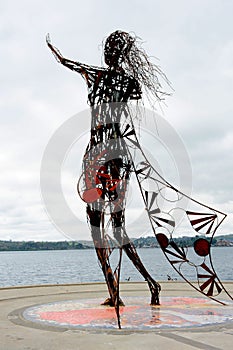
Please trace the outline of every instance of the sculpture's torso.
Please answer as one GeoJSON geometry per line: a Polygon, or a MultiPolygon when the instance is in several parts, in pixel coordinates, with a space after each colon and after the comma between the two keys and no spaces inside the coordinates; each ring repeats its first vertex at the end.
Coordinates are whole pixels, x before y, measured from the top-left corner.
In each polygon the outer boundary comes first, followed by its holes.
{"type": "Polygon", "coordinates": [[[141,99],[141,90],[139,85],[135,78],[126,74],[124,70],[119,68],[120,69],[107,69],[92,71],[87,80],[89,93],[88,94],[88,100],[91,106],[95,106],[103,103],[118,102],[126,102],[132,99],[141,99]]]}

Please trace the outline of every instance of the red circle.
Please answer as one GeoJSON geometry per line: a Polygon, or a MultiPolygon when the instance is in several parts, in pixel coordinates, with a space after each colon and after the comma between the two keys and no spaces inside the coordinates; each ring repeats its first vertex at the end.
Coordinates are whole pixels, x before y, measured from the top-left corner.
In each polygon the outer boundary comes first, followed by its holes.
{"type": "Polygon", "coordinates": [[[169,241],[166,235],[161,233],[157,234],[156,235],[157,240],[160,245],[160,246],[162,249],[166,249],[168,247],[169,243],[169,241]]]}
{"type": "Polygon", "coordinates": [[[194,249],[197,255],[201,256],[205,256],[209,255],[210,251],[210,244],[206,239],[200,238],[201,239],[197,239],[194,243],[194,249]]]}

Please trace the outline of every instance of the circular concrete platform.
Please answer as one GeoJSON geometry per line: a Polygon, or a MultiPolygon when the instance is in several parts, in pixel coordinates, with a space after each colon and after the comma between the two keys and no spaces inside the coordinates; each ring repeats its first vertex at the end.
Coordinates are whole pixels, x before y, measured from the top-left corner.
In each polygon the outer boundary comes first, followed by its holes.
{"type": "MultiPolygon", "coordinates": [[[[224,306],[206,298],[190,297],[177,297],[162,297],[160,306],[152,306],[148,304],[145,297],[125,297],[124,300],[126,306],[120,307],[121,323],[122,328],[129,331],[153,331],[163,329],[177,329],[194,327],[213,326],[220,324],[233,322],[233,303],[224,306]]],[[[104,306],[100,305],[103,300],[99,298],[93,298],[89,299],[67,300],[35,305],[11,312],[10,317],[15,316],[21,320],[21,324],[27,326],[35,328],[52,328],[87,330],[114,330],[118,328],[115,310],[113,307],[104,306]]]]}
{"type": "MultiPolygon", "coordinates": [[[[141,350],[151,349],[188,350],[228,350],[232,348],[233,338],[233,309],[226,294],[222,293],[222,300],[227,302],[228,306],[221,306],[199,295],[185,283],[169,281],[170,282],[161,282],[162,290],[161,297],[162,305],[158,308],[151,308],[149,304],[150,300],[150,295],[147,284],[143,282],[121,282],[121,296],[127,306],[121,310],[122,330],[118,330],[114,309],[106,307],[102,308],[99,304],[104,301],[108,294],[105,283],[91,283],[35,286],[13,287],[0,288],[0,302],[1,310],[0,317],[1,337],[0,348],[4,350],[53,350],[75,350],[105,350],[109,348],[114,349],[128,350],[133,348],[141,350]]],[[[233,295],[233,282],[226,282],[225,284],[229,292],[233,295]]]]}

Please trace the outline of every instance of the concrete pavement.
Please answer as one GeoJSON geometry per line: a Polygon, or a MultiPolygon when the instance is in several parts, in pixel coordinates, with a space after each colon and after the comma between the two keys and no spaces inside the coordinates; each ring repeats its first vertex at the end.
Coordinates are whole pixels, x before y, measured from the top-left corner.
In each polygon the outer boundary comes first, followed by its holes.
{"type": "MultiPolygon", "coordinates": [[[[202,327],[188,327],[157,329],[141,331],[122,329],[123,330],[114,329],[106,330],[94,329],[88,330],[50,327],[46,325],[40,327],[32,322],[24,319],[20,310],[30,307],[34,305],[61,302],[67,300],[80,300],[84,298],[101,298],[103,301],[107,295],[106,285],[102,283],[85,283],[87,284],[65,285],[54,285],[8,288],[0,288],[0,328],[1,332],[0,341],[0,350],[56,350],[93,349],[97,350],[108,349],[128,350],[135,349],[153,349],[184,350],[199,349],[208,350],[233,349],[233,322],[214,324],[202,327]]],[[[202,297],[186,283],[169,281],[170,282],[162,282],[162,297],[179,296],[202,297]]],[[[149,302],[149,294],[146,283],[137,282],[137,283],[126,282],[121,284],[121,297],[125,298],[137,296],[138,297],[144,297],[149,302]]],[[[233,283],[229,282],[225,284],[229,292],[233,295],[233,283]]]]}

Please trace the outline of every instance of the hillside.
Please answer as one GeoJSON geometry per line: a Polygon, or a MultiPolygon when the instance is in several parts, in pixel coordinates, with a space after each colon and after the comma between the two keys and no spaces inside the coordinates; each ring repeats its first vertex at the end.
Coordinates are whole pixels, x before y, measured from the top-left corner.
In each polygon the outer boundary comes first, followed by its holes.
{"type": "MultiPolygon", "coordinates": [[[[94,247],[92,241],[60,241],[56,242],[46,241],[39,242],[31,241],[12,241],[0,240],[0,251],[28,251],[51,250],[65,250],[88,249],[93,249],[94,247]]],[[[132,239],[132,240],[136,248],[148,248],[159,247],[157,241],[155,237],[140,237],[142,238],[132,239]]],[[[228,235],[223,235],[215,237],[212,242],[213,246],[233,246],[233,233],[228,235]]],[[[193,246],[194,241],[201,236],[189,237],[185,237],[175,238],[174,237],[174,241],[179,245],[185,247],[193,246]]]]}

